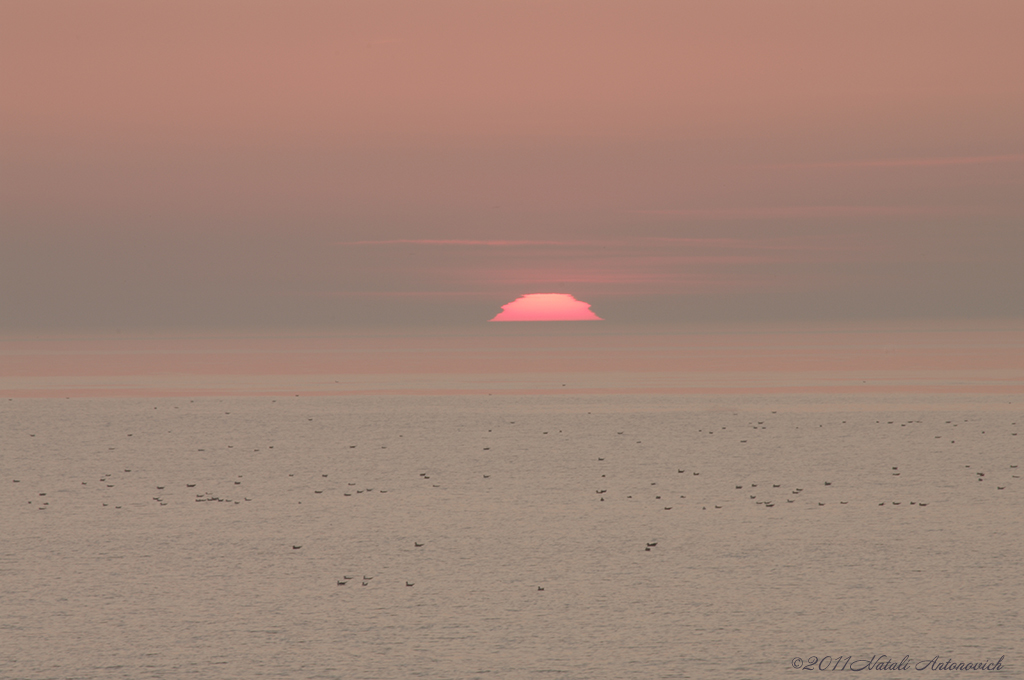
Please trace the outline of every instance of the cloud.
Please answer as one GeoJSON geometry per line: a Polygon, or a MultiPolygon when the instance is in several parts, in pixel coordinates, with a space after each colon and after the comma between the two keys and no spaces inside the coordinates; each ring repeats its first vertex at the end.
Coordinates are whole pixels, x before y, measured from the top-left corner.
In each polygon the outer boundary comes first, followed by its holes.
{"type": "Polygon", "coordinates": [[[592,312],[588,303],[575,299],[572,294],[551,293],[526,294],[509,303],[502,306],[502,311],[489,321],[558,321],[603,320],[592,312]]]}
{"type": "Polygon", "coordinates": [[[1024,162],[1024,154],[1007,154],[1003,155],[948,157],[934,157],[848,161],[781,164],[775,164],[767,166],[773,168],[846,168],[869,167],[930,167],[1024,162]]]}
{"type": "Polygon", "coordinates": [[[777,239],[770,241],[762,239],[720,238],[656,237],[642,237],[641,242],[653,242],[657,244],[687,246],[695,248],[761,250],[774,250],[799,251],[810,250],[814,251],[835,250],[839,246],[826,246],[802,242],[788,241],[777,239]]]}
{"type": "Polygon", "coordinates": [[[418,290],[396,291],[374,291],[361,290],[357,291],[337,291],[317,292],[316,295],[322,295],[344,297],[417,297],[428,298],[451,297],[485,297],[489,294],[477,291],[426,291],[418,290]]]}
{"type": "Polygon", "coordinates": [[[978,212],[980,208],[973,206],[966,208],[958,206],[876,206],[827,205],[825,206],[784,206],[741,208],[681,209],[652,209],[634,211],[640,214],[718,220],[743,219],[798,218],[812,218],[858,216],[911,215],[946,215],[952,212],[978,212]]]}
{"type": "Polygon", "coordinates": [[[389,240],[367,240],[338,242],[338,245],[417,245],[440,246],[473,246],[496,247],[516,247],[546,245],[558,246],[575,245],[571,242],[531,240],[476,240],[454,239],[393,239],[389,240]]]}

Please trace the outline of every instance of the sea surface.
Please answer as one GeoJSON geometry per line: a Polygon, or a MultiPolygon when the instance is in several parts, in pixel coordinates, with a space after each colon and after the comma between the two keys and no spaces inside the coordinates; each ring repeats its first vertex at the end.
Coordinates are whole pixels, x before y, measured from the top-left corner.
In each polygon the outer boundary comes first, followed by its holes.
{"type": "Polygon", "coordinates": [[[0,402],[0,677],[25,679],[482,678],[614,679],[815,677],[794,669],[828,656],[825,666],[877,659],[871,677],[1023,677],[1024,496],[1020,401],[1012,394],[484,394],[15,398],[0,402]],[[913,665],[935,658],[962,663],[1002,661],[1000,672],[915,670],[913,665]],[[881,657],[912,660],[908,670],[877,670],[881,657]]]}

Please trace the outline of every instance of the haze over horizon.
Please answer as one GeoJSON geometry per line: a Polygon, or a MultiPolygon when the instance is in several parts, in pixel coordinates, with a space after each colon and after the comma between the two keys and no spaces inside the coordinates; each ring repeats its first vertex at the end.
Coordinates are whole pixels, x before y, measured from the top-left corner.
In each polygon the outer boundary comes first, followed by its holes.
{"type": "Polygon", "coordinates": [[[418,329],[487,325],[504,304],[528,293],[571,293],[611,324],[890,324],[903,321],[961,325],[978,318],[1018,327],[1022,318],[1024,230],[1024,5],[1017,2],[514,2],[126,2],[5,2],[0,8],[0,334],[340,330],[396,326],[418,329]]]}

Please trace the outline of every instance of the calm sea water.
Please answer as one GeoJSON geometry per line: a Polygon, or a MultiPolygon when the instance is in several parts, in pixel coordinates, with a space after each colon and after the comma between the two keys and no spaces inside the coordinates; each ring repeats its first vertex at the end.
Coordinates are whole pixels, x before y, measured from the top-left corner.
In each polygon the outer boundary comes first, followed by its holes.
{"type": "MultiPolygon", "coordinates": [[[[0,403],[0,676],[6,678],[792,678],[795,659],[887,656],[976,662],[1003,658],[1001,676],[1022,676],[1021,565],[1024,561],[1021,411],[1010,395],[454,396],[22,399],[0,403]]],[[[914,671],[871,673],[883,677],[977,677],[979,672],[914,671]]]]}

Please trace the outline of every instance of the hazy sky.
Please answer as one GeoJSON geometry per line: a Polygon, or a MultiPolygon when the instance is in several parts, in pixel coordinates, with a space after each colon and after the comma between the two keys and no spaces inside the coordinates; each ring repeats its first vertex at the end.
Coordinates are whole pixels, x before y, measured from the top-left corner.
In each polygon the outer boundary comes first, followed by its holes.
{"type": "Polygon", "coordinates": [[[4,0],[0,10],[0,333],[158,329],[355,328],[377,324],[483,324],[523,293],[570,292],[606,320],[627,323],[866,321],[902,319],[1021,319],[1024,295],[1024,4],[1018,1],[822,2],[464,1],[62,1],[4,0]]]}

